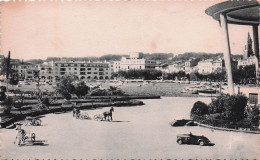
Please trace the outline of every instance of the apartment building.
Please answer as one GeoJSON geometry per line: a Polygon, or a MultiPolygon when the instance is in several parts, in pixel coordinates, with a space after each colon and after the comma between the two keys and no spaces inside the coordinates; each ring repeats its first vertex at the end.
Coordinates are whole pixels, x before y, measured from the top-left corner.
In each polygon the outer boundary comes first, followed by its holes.
{"type": "Polygon", "coordinates": [[[114,61],[113,64],[113,72],[118,72],[121,68],[120,69],[121,63],[121,61],[114,61]]]}
{"type": "Polygon", "coordinates": [[[74,75],[78,77],[79,79],[83,80],[87,79],[89,80],[94,79],[98,80],[109,79],[111,78],[111,71],[109,67],[110,65],[109,63],[99,62],[94,62],[76,61],[56,61],[58,62],[54,62],[53,69],[53,74],[57,80],[57,78],[61,78],[66,75],[74,75]]]}
{"type": "Polygon", "coordinates": [[[37,70],[39,71],[39,74],[41,81],[45,81],[50,82],[54,81],[55,76],[54,75],[53,70],[54,62],[52,61],[50,62],[44,62],[44,63],[37,66],[37,70]]]}
{"type": "Polygon", "coordinates": [[[20,62],[19,60],[15,59],[11,59],[10,62],[11,68],[10,77],[16,77],[20,80],[31,80],[33,79],[32,74],[30,74],[29,70],[36,70],[37,68],[37,66],[35,64],[26,62],[20,62]],[[28,73],[29,71],[29,75],[28,73]]]}

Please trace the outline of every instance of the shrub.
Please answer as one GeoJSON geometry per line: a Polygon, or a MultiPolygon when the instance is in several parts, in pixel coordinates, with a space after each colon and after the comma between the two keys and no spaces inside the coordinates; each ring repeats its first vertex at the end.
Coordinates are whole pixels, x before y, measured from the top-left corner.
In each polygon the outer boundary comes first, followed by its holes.
{"type": "Polygon", "coordinates": [[[208,106],[204,103],[200,101],[196,101],[198,102],[195,102],[192,109],[191,110],[191,114],[196,114],[194,115],[202,116],[208,114],[208,106]]]}
{"type": "Polygon", "coordinates": [[[252,107],[248,107],[247,111],[246,109],[247,120],[248,120],[255,124],[259,122],[259,117],[260,111],[259,110],[259,106],[256,105],[252,107]]]}
{"type": "Polygon", "coordinates": [[[107,96],[108,94],[106,90],[105,89],[95,88],[97,89],[92,90],[90,94],[92,96],[107,96]]]}
{"type": "Polygon", "coordinates": [[[108,90],[108,94],[114,96],[122,96],[126,94],[121,90],[121,89],[116,87],[110,86],[110,88],[108,90]]]}
{"type": "Polygon", "coordinates": [[[215,98],[217,99],[212,100],[212,101],[209,105],[209,113],[212,114],[219,113],[224,113],[222,114],[221,114],[221,118],[225,120],[228,120],[236,122],[241,120],[245,117],[244,114],[247,103],[248,100],[246,96],[240,94],[238,95],[222,95],[215,98]]]}
{"type": "Polygon", "coordinates": [[[226,100],[226,96],[225,95],[221,95],[219,96],[212,100],[212,101],[209,105],[209,113],[212,114],[219,113],[223,113],[225,111],[224,104],[226,100]]]}
{"type": "Polygon", "coordinates": [[[236,123],[236,127],[239,128],[252,128],[253,124],[252,125],[251,121],[245,120],[241,120],[243,121],[239,121],[236,123]]]}

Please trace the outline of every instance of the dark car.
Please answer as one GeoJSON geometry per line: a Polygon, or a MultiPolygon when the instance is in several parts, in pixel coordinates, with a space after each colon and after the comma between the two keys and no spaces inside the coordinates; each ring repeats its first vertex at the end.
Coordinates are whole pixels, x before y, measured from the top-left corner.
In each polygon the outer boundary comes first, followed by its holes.
{"type": "Polygon", "coordinates": [[[183,119],[179,120],[174,120],[170,122],[170,125],[174,127],[179,126],[197,126],[197,124],[192,120],[186,119],[183,119]]]}
{"type": "Polygon", "coordinates": [[[182,144],[197,144],[202,146],[207,145],[214,145],[214,144],[210,142],[210,141],[207,137],[194,135],[191,133],[189,134],[181,134],[177,135],[177,143],[181,145],[182,144]]]}

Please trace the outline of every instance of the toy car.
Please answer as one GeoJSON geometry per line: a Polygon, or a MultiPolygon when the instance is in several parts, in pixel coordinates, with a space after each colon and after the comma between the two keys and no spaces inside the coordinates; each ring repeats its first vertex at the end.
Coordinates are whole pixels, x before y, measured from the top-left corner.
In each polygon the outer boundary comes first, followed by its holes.
{"type": "Polygon", "coordinates": [[[191,133],[189,134],[181,134],[177,135],[177,142],[179,145],[184,144],[196,144],[201,146],[208,145],[214,145],[214,144],[210,142],[210,141],[207,137],[194,135],[191,133]]]}

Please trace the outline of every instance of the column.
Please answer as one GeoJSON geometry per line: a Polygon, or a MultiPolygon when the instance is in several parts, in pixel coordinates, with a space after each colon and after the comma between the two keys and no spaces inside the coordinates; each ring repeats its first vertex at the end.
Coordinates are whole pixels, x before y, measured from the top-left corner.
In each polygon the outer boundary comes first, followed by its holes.
{"type": "Polygon", "coordinates": [[[228,84],[228,93],[232,95],[233,93],[234,95],[234,88],[232,75],[232,71],[231,56],[230,43],[229,39],[229,35],[228,28],[227,19],[226,15],[220,14],[220,20],[221,28],[222,28],[225,35],[226,47],[225,45],[226,49],[226,52],[224,54],[225,68],[226,68],[228,84]]]}
{"type": "Polygon", "coordinates": [[[255,66],[256,72],[256,83],[259,84],[259,44],[258,29],[258,25],[253,25],[253,36],[254,50],[256,58],[256,62],[255,66]]]}

